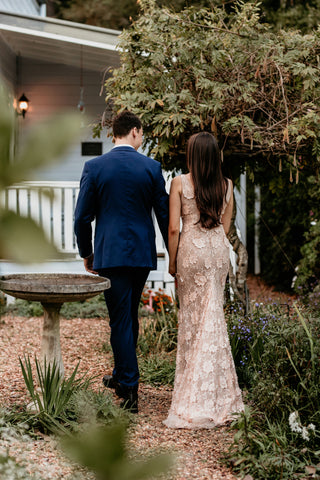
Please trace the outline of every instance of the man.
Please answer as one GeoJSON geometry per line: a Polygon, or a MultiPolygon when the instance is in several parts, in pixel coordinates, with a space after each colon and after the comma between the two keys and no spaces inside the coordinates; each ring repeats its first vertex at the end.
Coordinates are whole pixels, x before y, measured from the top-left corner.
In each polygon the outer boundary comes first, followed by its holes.
{"type": "Polygon", "coordinates": [[[167,245],[168,219],[168,198],[159,162],[137,152],[142,143],[143,130],[140,119],[130,111],[125,111],[114,117],[112,126],[115,145],[111,151],[86,163],[83,170],[79,195],[75,212],[75,230],[79,251],[87,271],[109,278],[112,287],[104,292],[110,320],[111,334],[110,339],[114,357],[114,367],[113,374],[103,376],[103,382],[106,387],[115,389],[117,395],[123,399],[121,406],[134,412],[138,413],[138,387],[139,373],[136,354],[136,348],[138,336],[138,311],[141,294],[150,271],[157,268],[157,258],[155,242],[155,234],[152,217],[153,208],[163,237],[167,245]],[[91,223],[96,219],[94,246],[94,254],[92,248],[92,232],[91,223]]]}

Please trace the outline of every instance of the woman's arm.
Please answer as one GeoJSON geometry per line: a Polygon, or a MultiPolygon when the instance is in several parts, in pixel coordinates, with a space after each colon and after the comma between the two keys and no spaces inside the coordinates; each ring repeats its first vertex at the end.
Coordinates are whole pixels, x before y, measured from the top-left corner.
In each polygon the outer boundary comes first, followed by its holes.
{"type": "Polygon", "coordinates": [[[169,257],[169,273],[174,276],[176,273],[176,263],[179,240],[180,228],[181,202],[181,177],[174,177],[171,184],[169,202],[169,222],[168,235],[169,257]]]}
{"type": "Polygon", "coordinates": [[[229,178],[228,183],[228,189],[230,189],[230,195],[228,191],[229,200],[226,207],[221,219],[226,235],[228,234],[230,227],[233,209],[233,184],[231,180],[229,178]]]}

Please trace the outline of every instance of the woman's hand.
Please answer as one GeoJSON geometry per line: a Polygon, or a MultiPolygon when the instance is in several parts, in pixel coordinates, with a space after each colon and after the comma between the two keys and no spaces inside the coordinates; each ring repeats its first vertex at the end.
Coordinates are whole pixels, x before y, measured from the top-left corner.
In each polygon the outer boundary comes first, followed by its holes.
{"type": "Polygon", "coordinates": [[[176,273],[176,265],[174,264],[169,264],[169,273],[174,277],[176,273]]]}
{"type": "Polygon", "coordinates": [[[172,179],[171,185],[169,201],[169,224],[168,233],[169,267],[169,273],[173,276],[175,276],[177,270],[176,266],[177,260],[177,254],[179,241],[180,229],[181,200],[181,177],[176,177],[172,179]]]}

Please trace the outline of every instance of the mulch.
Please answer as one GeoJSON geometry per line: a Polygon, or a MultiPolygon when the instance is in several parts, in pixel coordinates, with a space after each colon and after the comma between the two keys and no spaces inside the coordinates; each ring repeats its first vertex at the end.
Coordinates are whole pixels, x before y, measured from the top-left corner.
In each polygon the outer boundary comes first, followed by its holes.
{"type": "MultiPolygon", "coordinates": [[[[197,479],[202,480],[235,480],[235,476],[222,462],[223,454],[232,442],[233,434],[225,427],[209,430],[174,430],[166,428],[162,422],[166,417],[170,404],[172,389],[166,386],[153,387],[142,383],[139,388],[139,414],[135,416],[129,430],[130,436],[130,444],[135,453],[144,456],[157,451],[174,453],[176,458],[175,469],[165,478],[177,480],[197,479]]],[[[18,358],[25,355],[40,356],[40,342],[42,326],[42,317],[28,318],[6,315],[0,319],[0,407],[10,408],[14,404],[20,404],[28,400],[25,385],[22,377],[18,358]]],[[[93,384],[93,388],[102,390],[101,379],[105,373],[111,373],[112,361],[111,355],[104,346],[109,338],[109,329],[107,319],[83,319],[77,318],[71,320],[61,319],[61,346],[66,376],[70,374],[80,360],[79,373],[97,377],[93,384]]],[[[7,451],[32,474],[41,474],[42,480],[71,478],[77,473],[77,478],[86,480],[94,478],[92,475],[80,469],[66,458],[59,449],[55,438],[44,435],[38,439],[22,439],[2,435],[0,442],[0,455],[7,451]]],[[[255,277],[249,277],[248,282],[251,300],[259,302],[266,301],[286,301],[288,296],[279,294],[255,277]]]]}

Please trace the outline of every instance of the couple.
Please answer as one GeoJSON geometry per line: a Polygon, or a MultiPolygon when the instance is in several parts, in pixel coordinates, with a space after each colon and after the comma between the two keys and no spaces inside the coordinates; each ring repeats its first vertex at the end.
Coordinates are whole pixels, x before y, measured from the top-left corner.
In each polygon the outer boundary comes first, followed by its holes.
{"type": "Polygon", "coordinates": [[[141,294],[151,268],[155,270],[157,261],[152,213],[153,208],[170,255],[170,273],[177,277],[180,306],[176,376],[172,403],[166,425],[173,428],[193,428],[218,426],[230,420],[230,413],[244,409],[233,362],[223,311],[223,291],[229,263],[229,249],[226,234],[230,224],[232,205],[232,183],[222,176],[219,150],[215,138],[210,134],[204,132],[191,137],[188,144],[187,163],[190,173],[173,179],[170,194],[170,220],[167,192],[159,163],[137,152],[142,143],[142,127],[139,117],[125,110],[113,119],[114,148],[108,153],[85,163],[75,214],[75,230],[79,251],[87,271],[111,279],[111,288],[104,292],[110,319],[111,342],[114,358],[113,374],[103,376],[104,386],[113,388],[122,401],[121,406],[134,413],[138,413],[138,387],[139,373],[136,354],[138,331],[138,310],[141,294]],[[94,250],[93,255],[91,222],[96,219],[94,250]],[[183,220],[183,230],[179,234],[180,216],[183,220]]]}

